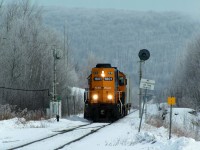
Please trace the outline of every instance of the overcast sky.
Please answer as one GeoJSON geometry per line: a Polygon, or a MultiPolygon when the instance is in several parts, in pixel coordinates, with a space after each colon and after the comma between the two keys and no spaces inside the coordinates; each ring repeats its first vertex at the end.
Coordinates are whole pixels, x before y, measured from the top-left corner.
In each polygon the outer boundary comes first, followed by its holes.
{"type": "Polygon", "coordinates": [[[137,10],[146,11],[150,10],[159,11],[173,11],[184,12],[192,14],[200,14],[200,0],[32,0],[30,1],[36,2],[41,5],[48,6],[53,6],[51,5],[58,6],[74,7],[89,8],[105,8],[122,9],[137,10]]]}

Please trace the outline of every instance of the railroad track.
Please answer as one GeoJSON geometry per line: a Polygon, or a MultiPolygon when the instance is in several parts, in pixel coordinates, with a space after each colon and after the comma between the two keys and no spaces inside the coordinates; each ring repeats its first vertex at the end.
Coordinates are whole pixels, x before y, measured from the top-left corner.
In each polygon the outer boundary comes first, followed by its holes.
{"type": "Polygon", "coordinates": [[[69,132],[77,129],[82,127],[87,126],[93,123],[88,123],[90,124],[86,124],[78,126],[64,130],[57,131],[55,131],[59,133],[57,133],[47,137],[32,141],[22,145],[8,149],[8,150],[12,150],[24,147],[38,142],[51,138],[55,136],[69,132]]]}
{"type": "Polygon", "coordinates": [[[56,132],[59,132],[55,134],[47,137],[30,142],[19,146],[13,147],[7,150],[12,150],[19,149],[21,150],[26,149],[24,150],[31,149],[39,149],[45,145],[52,145],[52,148],[50,149],[59,149],[65,146],[82,139],[87,136],[96,132],[102,128],[103,128],[111,124],[112,123],[91,123],[87,124],[79,126],[69,129],[58,131],[56,132]],[[60,140],[60,142],[56,142],[60,140]]]}
{"type": "MultiPolygon", "coordinates": [[[[61,149],[70,144],[78,141],[94,133],[103,128],[112,124],[113,123],[90,123],[88,124],[82,125],[72,128],[64,130],[56,131],[59,132],[55,134],[47,137],[30,142],[16,147],[11,148],[8,150],[19,149],[21,150],[26,149],[40,149],[42,146],[47,145],[52,145],[51,148],[56,150],[61,149]]],[[[138,110],[135,110],[129,113],[130,114],[134,112],[138,110]]],[[[118,122],[120,119],[117,121],[118,122]]],[[[114,123],[116,122],[112,122],[114,123]]]]}
{"type": "Polygon", "coordinates": [[[105,127],[113,123],[108,123],[108,124],[100,126],[100,127],[96,129],[92,129],[89,133],[86,134],[81,136],[80,137],[69,142],[64,144],[61,146],[60,146],[54,150],[58,150],[61,149],[70,144],[78,141],[92,134],[105,127]]]}
{"type": "MultiPolygon", "coordinates": [[[[116,123],[114,122],[110,123],[109,123],[105,125],[103,125],[99,128],[94,130],[91,130],[91,132],[82,136],[79,138],[73,140],[55,149],[56,150],[62,149],[63,148],[68,145],[70,145],[70,144],[78,141],[86,137],[87,136],[88,136],[94,133],[103,128],[112,124],[112,123],[116,123]]],[[[129,112],[128,116],[129,115],[135,112],[136,111],[138,110],[134,110],[130,112],[129,112]]],[[[120,120],[121,119],[117,120],[116,122],[120,120]]]]}

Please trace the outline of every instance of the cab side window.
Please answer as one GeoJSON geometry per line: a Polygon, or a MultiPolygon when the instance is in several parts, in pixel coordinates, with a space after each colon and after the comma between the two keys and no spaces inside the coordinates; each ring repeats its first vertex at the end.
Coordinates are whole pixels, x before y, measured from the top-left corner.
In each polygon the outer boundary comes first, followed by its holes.
{"type": "Polygon", "coordinates": [[[123,77],[119,77],[119,85],[121,86],[125,84],[124,79],[123,77]]]}

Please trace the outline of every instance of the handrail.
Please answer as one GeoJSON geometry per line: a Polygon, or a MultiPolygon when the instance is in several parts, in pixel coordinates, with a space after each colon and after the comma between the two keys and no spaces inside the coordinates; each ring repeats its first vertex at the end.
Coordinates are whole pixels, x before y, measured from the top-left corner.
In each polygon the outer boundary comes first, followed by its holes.
{"type": "Polygon", "coordinates": [[[85,89],[85,97],[86,101],[88,101],[89,95],[89,91],[86,91],[85,89]]]}
{"type": "Polygon", "coordinates": [[[123,110],[122,109],[123,106],[121,105],[123,105],[120,98],[120,93],[122,93],[122,91],[117,91],[118,94],[119,92],[119,100],[121,107],[121,115],[123,110]]]}

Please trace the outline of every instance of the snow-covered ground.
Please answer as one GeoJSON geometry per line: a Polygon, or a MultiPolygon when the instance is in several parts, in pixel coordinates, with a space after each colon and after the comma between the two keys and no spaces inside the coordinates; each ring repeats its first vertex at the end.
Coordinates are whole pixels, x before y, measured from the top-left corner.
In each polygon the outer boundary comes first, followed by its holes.
{"type": "MultiPolygon", "coordinates": [[[[79,141],[71,144],[63,148],[65,150],[78,150],[82,149],[93,150],[109,149],[124,150],[171,150],[198,150],[200,146],[200,142],[198,142],[191,138],[181,137],[177,137],[176,135],[172,135],[172,137],[169,141],[168,137],[169,137],[168,129],[162,127],[158,128],[148,125],[143,122],[142,127],[140,133],[138,133],[139,121],[138,114],[138,110],[122,119],[100,130],[92,135],[90,135],[79,141]]],[[[0,150],[8,149],[23,144],[27,143],[40,138],[46,137],[54,134],[58,132],[56,131],[72,128],[76,126],[87,124],[90,123],[79,116],[73,116],[69,118],[63,118],[57,123],[55,119],[40,121],[33,121],[26,123],[22,120],[16,118],[8,120],[0,121],[0,150]]],[[[51,145],[45,144],[39,148],[42,149],[53,149],[51,145]]],[[[53,143],[60,143],[60,138],[54,139],[53,143]]],[[[38,149],[38,147],[33,147],[30,149],[38,149]]],[[[72,134],[67,136],[73,136],[72,134]]]]}
{"type": "MultiPolygon", "coordinates": [[[[178,135],[183,135],[189,137],[193,137],[199,140],[200,140],[200,114],[193,110],[194,109],[186,108],[172,108],[172,128],[173,132],[177,132],[178,135]]],[[[169,127],[170,117],[170,108],[166,103],[162,103],[161,105],[160,103],[160,110],[158,110],[158,105],[154,104],[148,104],[147,111],[147,117],[150,116],[150,118],[154,118],[160,116],[160,119],[164,111],[165,116],[164,114],[163,126],[168,127],[169,127]]]]}

